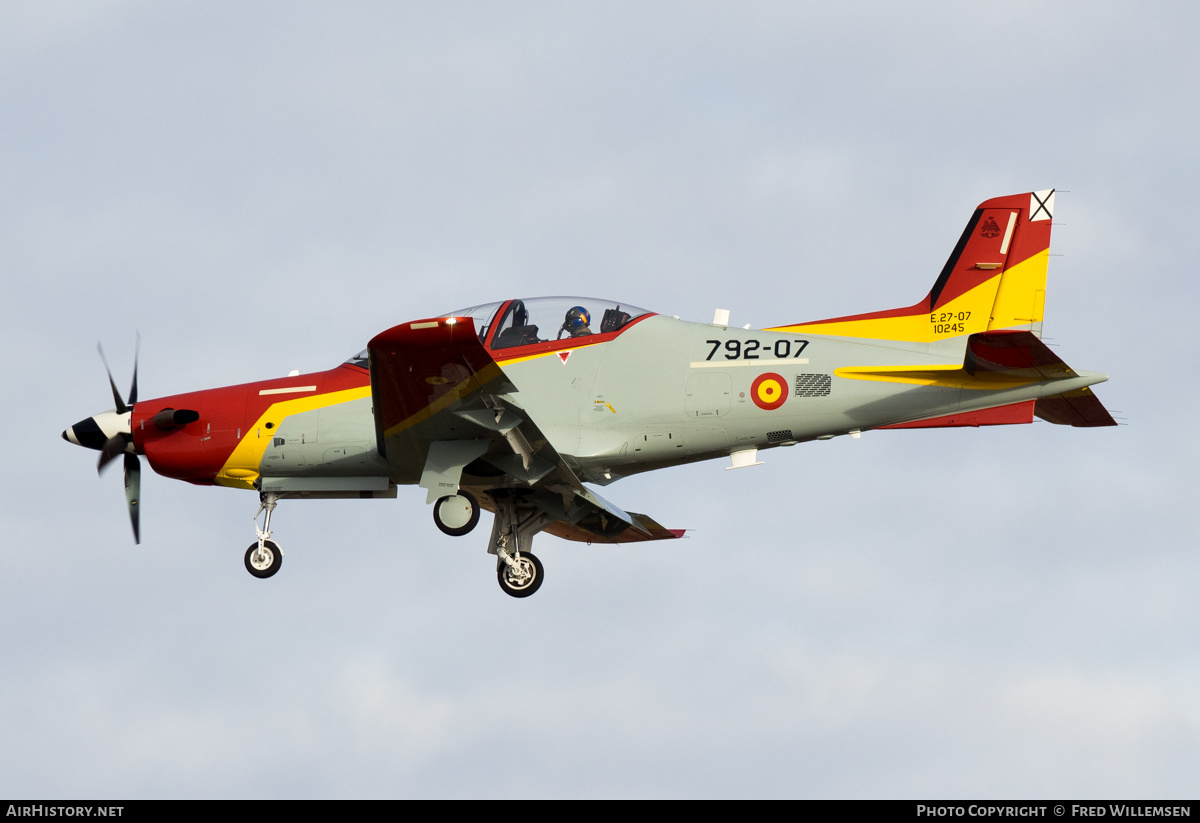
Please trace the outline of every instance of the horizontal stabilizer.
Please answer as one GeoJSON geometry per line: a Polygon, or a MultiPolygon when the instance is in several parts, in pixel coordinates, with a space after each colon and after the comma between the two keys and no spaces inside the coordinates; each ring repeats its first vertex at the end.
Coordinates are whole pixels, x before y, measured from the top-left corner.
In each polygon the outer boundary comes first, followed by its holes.
{"type": "Polygon", "coordinates": [[[1116,426],[1116,422],[1091,390],[1086,387],[1078,390],[1036,400],[1035,415],[1050,423],[1080,427],[1116,426]]]}
{"type": "Polygon", "coordinates": [[[1108,379],[1105,375],[1092,372],[1079,373],[1070,367],[1030,331],[1005,330],[972,334],[968,339],[962,368],[940,365],[909,367],[846,367],[835,370],[835,375],[851,379],[878,380],[973,390],[996,390],[1056,382],[1064,391],[1036,399],[917,420],[911,420],[879,427],[885,429],[959,427],[1029,423],[1034,415],[1053,423],[1076,426],[1106,426],[1117,424],[1087,386],[1108,379]]]}
{"type": "MultiPolygon", "coordinates": [[[[1038,338],[1029,331],[1000,331],[973,335],[969,340],[964,369],[977,376],[986,373],[1000,373],[1011,376],[1027,376],[1047,380],[1077,377],[1078,373],[1066,364],[1038,338]]],[[[1038,399],[1034,411],[1037,416],[1052,423],[1082,427],[1113,426],[1117,424],[1092,391],[1087,386],[1068,392],[1038,399]]]]}
{"type": "Polygon", "coordinates": [[[1034,381],[1058,379],[1076,377],[1077,373],[1073,370],[1034,334],[1028,331],[996,331],[970,335],[963,369],[972,375],[979,376],[985,373],[1002,374],[1012,377],[1022,377],[1034,381]]]}
{"type": "Polygon", "coordinates": [[[1106,376],[1093,373],[1081,375],[1066,364],[1032,332],[1010,330],[972,334],[968,339],[963,365],[959,367],[944,365],[910,366],[856,366],[835,369],[835,376],[853,379],[895,382],[976,390],[993,390],[1058,380],[1083,380],[1085,385],[1106,380],[1106,376]]]}

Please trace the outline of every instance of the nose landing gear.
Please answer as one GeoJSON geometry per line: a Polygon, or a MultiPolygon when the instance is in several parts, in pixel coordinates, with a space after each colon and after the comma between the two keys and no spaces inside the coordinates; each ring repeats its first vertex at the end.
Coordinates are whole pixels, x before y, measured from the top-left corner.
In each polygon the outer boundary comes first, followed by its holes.
{"type": "Polygon", "coordinates": [[[260,506],[254,517],[255,527],[258,540],[247,549],[245,556],[245,565],[248,572],[255,577],[263,579],[273,576],[281,569],[283,555],[277,543],[268,539],[271,535],[270,526],[271,515],[279,497],[274,493],[260,493],[260,506]],[[258,516],[266,512],[262,529],[258,525],[258,516]]]}

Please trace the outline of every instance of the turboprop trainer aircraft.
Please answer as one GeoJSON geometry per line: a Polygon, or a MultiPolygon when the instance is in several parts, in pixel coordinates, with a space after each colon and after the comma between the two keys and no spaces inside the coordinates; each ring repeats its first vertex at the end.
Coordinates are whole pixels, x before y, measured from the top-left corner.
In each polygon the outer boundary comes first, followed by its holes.
{"type": "Polygon", "coordinates": [[[63,432],[64,440],[100,451],[99,469],[123,454],[127,503],[138,541],[141,454],[159,474],[195,483],[257,491],[256,540],[244,554],[248,572],[263,579],[279,571],[283,554],[271,537],[271,513],[282,498],[395,498],[399,484],[424,487],[437,526],[448,535],[465,535],[477,525],[481,508],[495,513],[487,550],[496,556],[499,584],[510,596],[526,597],[541,587],[544,567],[530,551],[533,536],[542,530],[569,540],[618,543],[681,537],[646,515],[624,511],[584,484],[604,486],[624,476],[700,460],[730,458],[732,468],[756,465],[759,451],[875,429],[1029,424],[1034,417],[1074,427],[1116,424],[1088,387],[1108,377],[1070,368],[1041,341],[1054,190],[990,199],[976,209],[927,296],[909,307],[756,330],[729,328],[727,310],[708,323],[687,322],[622,303],[581,297],[509,299],[396,325],[372,339],[365,350],[330,370],[148,400],[137,399],[136,357],[130,395],[123,401],[108,371],[116,408],[83,420],[63,432]]]}

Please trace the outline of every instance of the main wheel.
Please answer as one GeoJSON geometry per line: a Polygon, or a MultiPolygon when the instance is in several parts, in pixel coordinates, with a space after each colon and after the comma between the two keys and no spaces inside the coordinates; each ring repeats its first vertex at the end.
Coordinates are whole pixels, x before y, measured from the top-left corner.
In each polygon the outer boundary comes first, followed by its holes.
{"type": "Polygon", "coordinates": [[[469,493],[461,491],[456,495],[442,497],[434,504],[433,517],[436,525],[444,533],[451,536],[462,536],[473,530],[480,518],[480,507],[478,501],[469,493]]]}
{"type": "Polygon", "coordinates": [[[259,578],[269,578],[278,572],[282,563],[282,552],[274,541],[266,540],[260,557],[257,542],[250,546],[245,555],[245,565],[248,572],[252,575],[259,578]]]}
{"type": "Polygon", "coordinates": [[[521,553],[513,565],[502,564],[497,573],[499,584],[504,591],[511,596],[521,598],[530,596],[539,589],[543,581],[544,574],[543,567],[539,559],[531,553],[521,553]]]}

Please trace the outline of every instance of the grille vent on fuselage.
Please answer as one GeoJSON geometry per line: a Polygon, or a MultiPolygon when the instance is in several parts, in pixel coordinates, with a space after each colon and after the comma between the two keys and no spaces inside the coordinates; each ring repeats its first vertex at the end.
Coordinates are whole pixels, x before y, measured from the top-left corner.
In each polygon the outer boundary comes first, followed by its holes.
{"type": "Polygon", "coordinates": [[[795,397],[817,397],[831,395],[831,374],[796,374],[795,397]]]}

